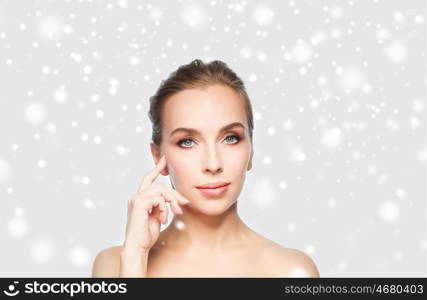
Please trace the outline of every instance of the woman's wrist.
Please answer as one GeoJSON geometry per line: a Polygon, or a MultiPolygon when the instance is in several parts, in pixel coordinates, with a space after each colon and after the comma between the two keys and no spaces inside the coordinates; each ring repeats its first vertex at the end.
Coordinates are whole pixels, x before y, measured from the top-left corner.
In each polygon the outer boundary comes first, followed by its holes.
{"type": "Polygon", "coordinates": [[[147,256],[150,250],[151,249],[146,249],[129,245],[124,244],[124,245],[121,250],[121,256],[139,256],[137,255],[147,256]]]}
{"type": "Polygon", "coordinates": [[[146,277],[147,273],[148,253],[150,251],[143,249],[144,250],[138,249],[130,248],[123,247],[120,254],[120,266],[119,277],[146,277]]]}

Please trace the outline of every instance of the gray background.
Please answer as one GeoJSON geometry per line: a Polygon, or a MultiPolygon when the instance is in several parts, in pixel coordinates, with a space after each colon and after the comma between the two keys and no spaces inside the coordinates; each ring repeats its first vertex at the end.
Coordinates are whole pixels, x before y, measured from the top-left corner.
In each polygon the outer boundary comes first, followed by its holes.
{"type": "MultiPolygon", "coordinates": [[[[0,276],[91,276],[92,261],[100,250],[123,243],[126,222],[127,200],[136,190],[143,176],[154,166],[149,147],[151,127],[147,114],[149,97],[154,93],[160,82],[179,66],[197,58],[207,61],[218,59],[225,61],[244,80],[254,108],[254,165],[239,199],[239,214],[255,230],[282,245],[303,250],[314,259],[322,277],[369,276],[427,276],[426,203],[426,1],[155,1],[126,1],[0,1],[0,276]]],[[[170,186],[168,177],[159,177],[159,182],[170,186]]]]}

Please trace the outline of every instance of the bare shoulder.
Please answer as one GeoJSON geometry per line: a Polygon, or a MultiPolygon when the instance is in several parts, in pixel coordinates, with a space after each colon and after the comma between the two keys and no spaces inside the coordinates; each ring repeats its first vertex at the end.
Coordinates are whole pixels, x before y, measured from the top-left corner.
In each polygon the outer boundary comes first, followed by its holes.
{"type": "Polygon", "coordinates": [[[311,257],[303,251],[293,248],[287,248],[283,247],[281,256],[281,260],[282,264],[286,267],[288,277],[320,277],[318,269],[315,263],[311,257]]]}
{"type": "Polygon", "coordinates": [[[102,250],[98,253],[94,260],[92,268],[92,277],[119,277],[120,259],[120,253],[123,246],[114,246],[102,250]]]}
{"type": "Polygon", "coordinates": [[[293,248],[285,247],[275,242],[264,237],[263,253],[264,261],[268,262],[269,273],[271,272],[272,276],[277,277],[320,277],[318,269],[315,263],[311,257],[303,251],[293,248]]]}

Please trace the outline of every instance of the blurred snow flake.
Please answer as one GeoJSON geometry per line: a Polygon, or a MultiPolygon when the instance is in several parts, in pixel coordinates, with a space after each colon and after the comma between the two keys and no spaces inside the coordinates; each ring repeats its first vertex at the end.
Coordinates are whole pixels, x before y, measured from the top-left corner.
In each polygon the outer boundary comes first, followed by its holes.
{"type": "Polygon", "coordinates": [[[257,53],[257,59],[261,62],[262,62],[266,61],[267,57],[267,55],[265,54],[266,53],[261,51],[257,53]]]}
{"type": "Polygon", "coordinates": [[[88,210],[89,208],[89,210],[94,208],[95,206],[95,204],[93,200],[89,197],[88,197],[83,200],[83,204],[88,210]]]}
{"type": "Polygon", "coordinates": [[[45,263],[49,261],[53,258],[55,251],[55,250],[51,241],[47,238],[37,238],[37,239],[31,242],[29,247],[30,255],[31,258],[34,263],[40,264],[45,263]]]}
{"type": "Polygon", "coordinates": [[[14,238],[20,238],[26,236],[28,232],[28,227],[29,229],[28,223],[25,217],[21,216],[14,216],[8,223],[7,228],[10,236],[14,238]]]}
{"type": "Polygon", "coordinates": [[[149,11],[150,15],[151,18],[156,21],[160,20],[163,15],[164,14],[162,10],[156,7],[151,7],[149,11]]]}
{"type": "Polygon", "coordinates": [[[83,72],[86,74],[90,74],[92,71],[92,67],[88,65],[87,65],[83,67],[83,72]]]}
{"type": "Polygon", "coordinates": [[[270,164],[271,164],[272,160],[270,156],[267,155],[263,157],[263,163],[267,165],[270,164]]]}
{"type": "Polygon", "coordinates": [[[324,43],[327,39],[327,34],[323,31],[316,31],[312,36],[310,42],[314,45],[318,45],[324,43]]]}
{"type": "Polygon", "coordinates": [[[330,13],[330,16],[334,19],[340,19],[342,17],[343,13],[341,8],[337,6],[332,7],[329,11],[330,13]]]}
{"type": "Polygon", "coordinates": [[[95,136],[93,139],[93,143],[98,144],[100,144],[102,142],[102,138],[99,136],[95,136]]]}
{"type": "Polygon", "coordinates": [[[174,225],[178,230],[183,231],[186,227],[185,223],[184,222],[180,220],[176,220],[174,223],[174,225]]]}
{"type": "Polygon", "coordinates": [[[258,25],[263,26],[267,26],[271,24],[273,20],[275,14],[273,10],[270,6],[263,4],[259,4],[253,9],[252,16],[254,20],[258,25]]]}
{"type": "Polygon", "coordinates": [[[295,277],[299,278],[304,277],[311,277],[310,275],[305,269],[297,267],[293,267],[289,272],[289,274],[285,274],[282,276],[287,277],[295,277]]]}
{"type": "Polygon", "coordinates": [[[412,110],[416,113],[421,113],[423,112],[425,107],[425,103],[422,101],[418,99],[414,99],[411,106],[412,110]]]}
{"type": "Polygon", "coordinates": [[[332,128],[324,130],[321,136],[321,144],[326,147],[329,148],[335,148],[339,147],[342,143],[342,132],[340,128],[332,128]]]}
{"type": "Polygon", "coordinates": [[[381,44],[382,42],[382,41],[390,37],[390,33],[388,29],[384,28],[379,28],[376,32],[376,36],[378,40],[379,40],[381,44]]]}
{"type": "Polygon", "coordinates": [[[251,199],[255,206],[259,209],[263,210],[269,208],[275,204],[276,198],[277,197],[274,186],[269,179],[263,179],[261,180],[257,180],[252,189],[251,195],[251,199]]]}
{"type": "Polygon", "coordinates": [[[234,12],[239,13],[243,13],[247,4],[248,3],[244,1],[240,3],[232,3],[228,4],[227,8],[234,11],[234,12]]]}
{"type": "Polygon", "coordinates": [[[292,160],[297,162],[301,162],[305,161],[307,157],[305,153],[300,147],[296,146],[292,151],[291,154],[291,158],[292,160]]]}
{"type": "Polygon", "coordinates": [[[69,55],[71,59],[72,59],[76,62],[78,63],[82,61],[82,55],[78,53],[70,53],[70,55],[69,55]]]}
{"type": "Polygon", "coordinates": [[[87,141],[89,137],[90,136],[86,133],[82,133],[80,136],[80,139],[83,141],[87,141]]]}
{"type": "Polygon", "coordinates": [[[4,182],[11,179],[12,175],[12,169],[10,165],[7,161],[0,157],[0,183],[4,182]]]}
{"type": "Polygon", "coordinates": [[[290,232],[294,232],[296,230],[297,226],[295,222],[291,221],[289,222],[288,222],[287,226],[287,230],[290,232]]]}
{"type": "Polygon", "coordinates": [[[387,201],[380,204],[379,213],[381,219],[386,222],[392,222],[396,220],[399,217],[400,211],[399,207],[397,203],[393,201],[387,201]]]}
{"type": "Polygon", "coordinates": [[[290,119],[289,119],[285,121],[284,120],[283,126],[284,130],[288,131],[292,130],[294,126],[294,122],[290,119]]]}
{"type": "Polygon", "coordinates": [[[99,102],[100,98],[101,97],[97,94],[93,94],[92,96],[91,94],[91,98],[92,102],[97,103],[95,102],[99,102]]]}
{"type": "MultiPolygon", "coordinates": [[[[426,161],[427,163],[427,148],[425,147],[423,148],[418,150],[417,153],[418,160],[420,160],[420,161],[425,163],[426,161]]],[[[0,179],[1,177],[1,167],[0,168],[0,179]]],[[[1,163],[0,165],[1,166],[1,163]]]]}
{"type": "Polygon", "coordinates": [[[43,66],[42,69],[42,73],[47,75],[51,73],[51,68],[48,66],[43,66]]]}
{"type": "Polygon", "coordinates": [[[250,59],[252,56],[252,51],[250,47],[246,46],[242,47],[239,53],[240,57],[244,59],[250,59]]]}
{"type": "Polygon", "coordinates": [[[137,55],[132,55],[131,57],[130,55],[129,61],[130,65],[135,66],[139,65],[140,63],[140,57],[137,55]]]}
{"type": "Polygon", "coordinates": [[[60,37],[63,30],[64,25],[60,17],[54,16],[42,16],[39,18],[42,18],[38,21],[37,28],[38,32],[41,37],[47,39],[54,39],[60,37]]]}
{"type": "Polygon", "coordinates": [[[25,214],[24,210],[20,207],[16,207],[14,210],[14,215],[20,217],[24,216],[25,214]]]}
{"type": "Polygon", "coordinates": [[[411,130],[415,130],[415,129],[419,128],[420,122],[420,120],[416,117],[410,117],[409,122],[411,130]]]}
{"type": "Polygon", "coordinates": [[[405,189],[399,187],[399,189],[398,187],[395,191],[395,195],[399,198],[404,198],[406,197],[406,193],[405,189]]]}
{"type": "Polygon", "coordinates": [[[348,91],[359,90],[365,88],[366,90],[366,86],[364,84],[365,79],[364,78],[364,73],[360,68],[356,67],[350,67],[342,70],[342,72],[343,73],[339,72],[340,78],[340,82],[342,86],[342,88],[348,91]]]}
{"type": "Polygon", "coordinates": [[[337,265],[337,269],[340,271],[345,271],[347,269],[348,265],[349,264],[345,261],[340,261],[337,265]]]}
{"type": "Polygon", "coordinates": [[[335,198],[333,197],[329,197],[331,198],[328,198],[327,202],[328,206],[332,208],[336,206],[337,202],[335,198]]]}
{"type": "Polygon", "coordinates": [[[386,55],[389,61],[393,63],[399,63],[404,62],[407,56],[407,49],[402,43],[398,42],[393,42],[392,44],[388,45],[385,49],[386,55]]]}
{"type": "Polygon", "coordinates": [[[396,131],[400,128],[400,124],[399,123],[395,118],[391,117],[387,117],[385,121],[386,125],[386,127],[392,130],[392,131],[396,131]]]}
{"type": "Polygon", "coordinates": [[[128,6],[128,1],[126,0],[117,0],[117,5],[122,8],[127,8],[128,6]]]}
{"type": "Polygon", "coordinates": [[[402,13],[403,12],[397,11],[396,10],[393,14],[393,18],[397,21],[400,22],[404,21],[405,17],[402,13]]]}
{"type": "Polygon", "coordinates": [[[342,32],[341,29],[337,28],[333,28],[332,30],[331,28],[330,34],[332,38],[337,39],[341,37],[342,36],[342,32]]]}
{"type": "Polygon", "coordinates": [[[117,91],[119,84],[119,80],[117,78],[111,77],[113,78],[109,78],[108,82],[109,84],[109,88],[108,92],[112,95],[116,94],[117,92],[117,91]]]}
{"type": "Polygon", "coordinates": [[[300,63],[305,63],[311,59],[312,55],[312,50],[310,46],[306,43],[300,40],[298,40],[298,42],[293,46],[292,51],[292,56],[295,62],[300,63]]]}
{"type": "Polygon", "coordinates": [[[180,15],[182,21],[191,28],[197,29],[201,29],[207,22],[207,17],[205,11],[199,5],[194,2],[191,2],[182,7],[180,15]]]}
{"type": "Polygon", "coordinates": [[[257,81],[257,75],[253,73],[251,74],[249,74],[248,80],[249,82],[253,82],[257,81]]]}
{"type": "Polygon", "coordinates": [[[90,184],[91,180],[89,177],[86,176],[82,178],[81,182],[85,185],[86,185],[90,184]]]}
{"type": "Polygon", "coordinates": [[[422,24],[424,21],[424,16],[422,15],[416,15],[414,18],[414,22],[417,24],[422,24]]]}
{"type": "Polygon", "coordinates": [[[46,166],[46,161],[42,159],[39,159],[37,162],[37,166],[40,168],[45,168],[46,166]]]}
{"type": "Polygon", "coordinates": [[[124,146],[120,144],[116,146],[116,153],[122,156],[123,156],[127,155],[130,150],[124,146]]]}
{"type": "Polygon", "coordinates": [[[287,182],[285,181],[280,181],[279,183],[279,187],[282,189],[286,189],[288,186],[287,182]]]}
{"type": "Polygon", "coordinates": [[[71,25],[67,24],[66,23],[63,27],[63,32],[68,35],[72,33],[73,33],[73,29],[71,25]]]}
{"type": "Polygon", "coordinates": [[[87,265],[90,259],[90,254],[87,248],[83,246],[79,245],[76,245],[71,248],[69,252],[69,259],[73,265],[79,267],[87,265]]]}
{"type": "Polygon", "coordinates": [[[54,124],[50,122],[51,123],[49,123],[45,125],[45,129],[50,133],[55,133],[57,130],[56,126],[54,125],[56,124],[54,124]]]}
{"type": "Polygon", "coordinates": [[[403,260],[404,255],[403,255],[402,251],[398,250],[395,250],[393,253],[393,258],[394,260],[399,262],[403,260]]]}
{"type": "Polygon", "coordinates": [[[276,127],[272,126],[269,126],[267,129],[267,133],[270,135],[275,135],[276,133],[276,127]]]}
{"type": "Polygon", "coordinates": [[[377,178],[378,185],[379,184],[386,184],[389,180],[389,176],[387,174],[383,173],[381,174],[379,174],[377,178]]]}
{"type": "Polygon", "coordinates": [[[313,245],[309,244],[307,246],[306,244],[305,251],[308,252],[306,253],[310,255],[314,255],[316,251],[315,247],[313,245]]]}
{"type": "Polygon", "coordinates": [[[47,113],[45,107],[39,103],[32,103],[27,106],[25,110],[25,116],[27,121],[31,124],[39,124],[43,122],[46,117],[47,113]]]}
{"type": "Polygon", "coordinates": [[[99,119],[104,117],[104,113],[103,110],[99,109],[97,110],[96,110],[95,114],[98,119],[99,117],[99,119]]]}

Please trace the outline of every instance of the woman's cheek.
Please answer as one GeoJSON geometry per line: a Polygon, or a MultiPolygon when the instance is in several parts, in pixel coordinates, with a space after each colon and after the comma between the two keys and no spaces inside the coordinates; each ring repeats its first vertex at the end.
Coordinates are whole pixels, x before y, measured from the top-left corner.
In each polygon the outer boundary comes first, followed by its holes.
{"type": "Polygon", "coordinates": [[[169,163],[167,163],[167,169],[169,173],[170,176],[173,177],[175,176],[175,168],[174,170],[173,164],[169,163]]]}
{"type": "Polygon", "coordinates": [[[172,181],[176,182],[176,180],[184,176],[182,175],[184,174],[180,174],[180,166],[177,166],[177,164],[173,162],[169,163],[168,162],[167,166],[169,174],[169,176],[174,180],[172,181]]]}

